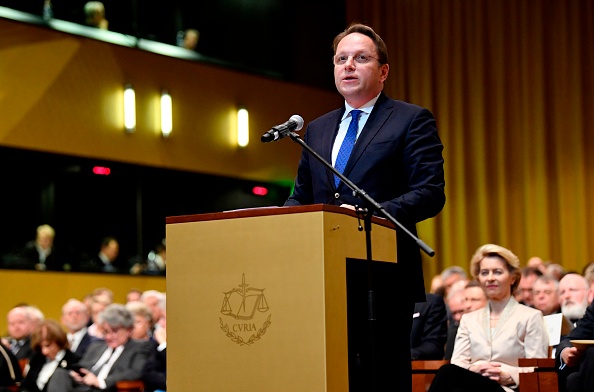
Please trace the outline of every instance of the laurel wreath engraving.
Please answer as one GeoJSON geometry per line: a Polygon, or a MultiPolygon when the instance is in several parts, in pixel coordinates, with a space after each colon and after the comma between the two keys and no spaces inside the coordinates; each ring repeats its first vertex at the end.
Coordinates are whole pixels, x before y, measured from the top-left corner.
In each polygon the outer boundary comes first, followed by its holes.
{"type": "Polygon", "coordinates": [[[246,342],[241,336],[236,335],[234,332],[230,331],[228,324],[225,324],[219,316],[221,330],[225,333],[228,338],[241,346],[248,345],[248,346],[259,340],[266,332],[267,329],[271,323],[270,319],[272,318],[270,314],[256,334],[252,334],[246,342]]]}

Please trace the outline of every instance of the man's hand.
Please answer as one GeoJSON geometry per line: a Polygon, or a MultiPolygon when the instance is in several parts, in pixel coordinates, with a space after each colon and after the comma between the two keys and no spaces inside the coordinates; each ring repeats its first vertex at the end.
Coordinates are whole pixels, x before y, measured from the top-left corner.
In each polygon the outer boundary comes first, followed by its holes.
{"type": "Polygon", "coordinates": [[[579,363],[581,356],[581,352],[575,347],[568,347],[564,349],[563,350],[560,356],[562,360],[567,366],[574,367],[579,365],[579,363]]]}

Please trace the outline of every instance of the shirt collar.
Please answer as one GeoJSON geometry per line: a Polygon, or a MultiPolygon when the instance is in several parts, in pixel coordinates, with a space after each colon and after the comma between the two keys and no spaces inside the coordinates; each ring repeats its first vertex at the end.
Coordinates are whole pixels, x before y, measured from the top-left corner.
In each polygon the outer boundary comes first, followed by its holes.
{"type": "MultiPolygon", "coordinates": [[[[360,110],[369,115],[371,112],[381,93],[381,91],[378,95],[357,109],[360,110]]],[[[351,107],[345,100],[345,111],[342,116],[341,121],[345,119],[350,113],[350,112],[356,108],[351,107]]]]}

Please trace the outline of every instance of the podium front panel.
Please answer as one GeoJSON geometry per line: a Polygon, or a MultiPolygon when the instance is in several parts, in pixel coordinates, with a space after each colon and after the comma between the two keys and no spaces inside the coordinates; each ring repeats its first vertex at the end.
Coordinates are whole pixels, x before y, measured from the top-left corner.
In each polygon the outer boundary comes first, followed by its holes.
{"type": "MultiPolygon", "coordinates": [[[[346,298],[346,258],[366,259],[365,231],[359,231],[357,219],[347,214],[323,211],[259,215],[256,209],[253,216],[229,219],[204,220],[167,224],[168,268],[167,274],[168,352],[168,390],[175,392],[192,391],[331,391],[348,391],[348,360],[346,298]]],[[[392,229],[374,224],[371,232],[373,259],[392,263],[396,261],[396,234],[392,229]]]]}

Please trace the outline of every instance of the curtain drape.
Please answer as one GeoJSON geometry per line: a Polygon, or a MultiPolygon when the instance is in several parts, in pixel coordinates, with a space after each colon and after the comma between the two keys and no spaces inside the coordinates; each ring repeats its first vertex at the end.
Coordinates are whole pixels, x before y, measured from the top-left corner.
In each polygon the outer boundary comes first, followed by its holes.
{"type": "Polygon", "coordinates": [[[591,151],[594,146],[594,2],[586,0],[347,0],[347,25],[354,21],[369,24],[383,37],[389,49],[390,71],[385,90],[389,96],[428,107],[435,115],[443,143],[446,175],[446,206],[438,216],[419,225],[419,236],[437,252],[433,259],[424,255],[424,268],[427,287],[432,276],[448,266],[459,265],[467,269],[471,255],[483,243],[496,243],[509,248],[518,255],[523,265],[533,255],[579,272],[586,263],[594,260],[594,155],[591,151]]]}

